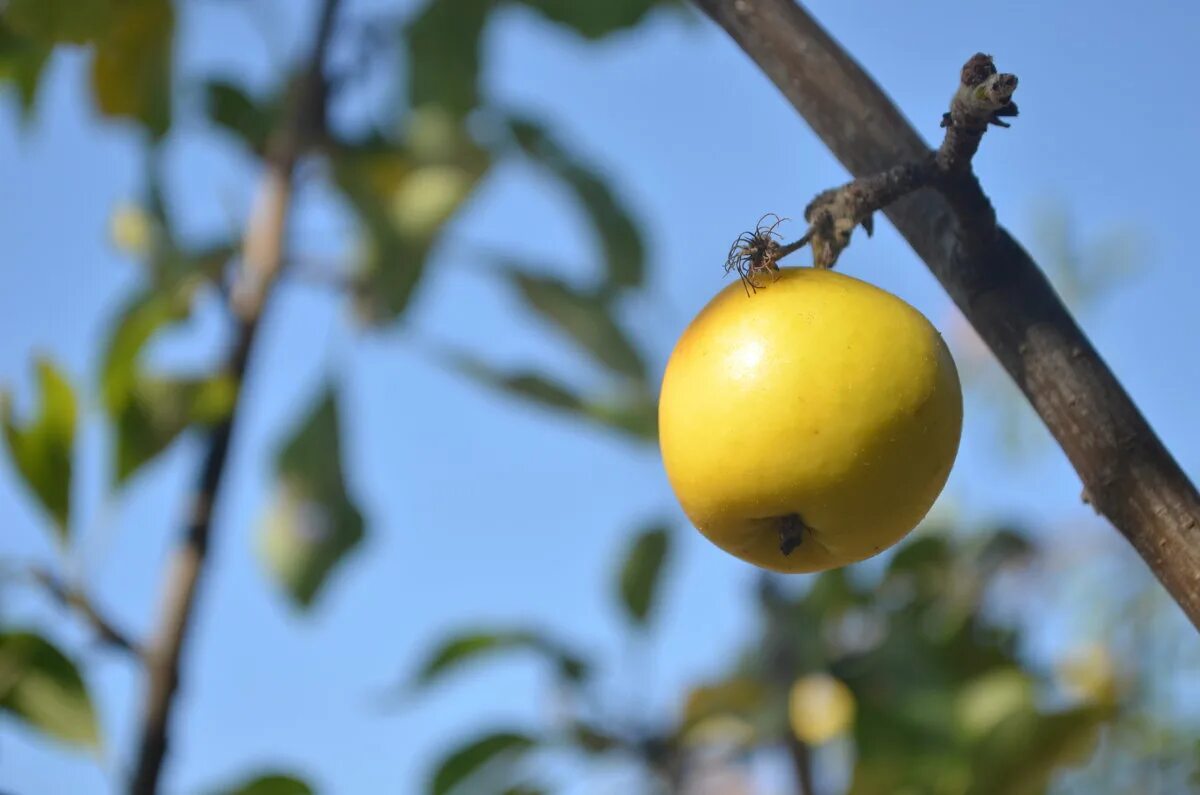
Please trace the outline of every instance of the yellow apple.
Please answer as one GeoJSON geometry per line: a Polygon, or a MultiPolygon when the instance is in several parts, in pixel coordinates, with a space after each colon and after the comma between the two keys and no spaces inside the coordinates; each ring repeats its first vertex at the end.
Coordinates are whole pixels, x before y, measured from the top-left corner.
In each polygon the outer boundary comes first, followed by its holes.
{"type": "Polygon", "coordinates": [[[737,282],[720,292],[688,326],[674,349],[664,374],[659,409],[660,445],[668,479],[686,515],[708,539],[731,554],[762,567],[780,572],[810,572],[841,566],[873,556],[899,541],[921,521],[943,488],[956,455],[961,432],[962,393],[955,365],[941,335],[921,313],[893,294],[841,273],[811,268],[788,268],[758,277],[758,289],[748,292],[737,282]]]}

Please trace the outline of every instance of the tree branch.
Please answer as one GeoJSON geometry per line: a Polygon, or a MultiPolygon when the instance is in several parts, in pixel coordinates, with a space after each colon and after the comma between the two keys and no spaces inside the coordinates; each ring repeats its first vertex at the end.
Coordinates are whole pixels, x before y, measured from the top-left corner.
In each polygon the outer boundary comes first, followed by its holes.
{"type": "MultiPolygon", "coordinates": [[[[948,135],[934,158],[958,177],[938,182],[936,191],[919,190],[893,202],[884,212],[930,269],[1032,404],[1081,477],[1090,501],[1128,539],[1195,626],[1200,629],[1200,496],[1060,301],[1049,282],[1021,246],[996,221],[991,205],[968,166],[987,122],[999,122],[1007,105],[994,108],[984,122],[979,107],[960,89],[950,110],[948,135]]],[[[794,0],[695,0],[753,59],[853,175],[863,177],[931,157],[929,148],[880,88],[844,50],[794,0]]],[[[992,103],[998,102],[1004,86],[986,89],[992,103]]]]}
{"type": "Polygon", "coordinates": [[[49,571],[41,568],[34,568],[31,572],[33,579],[40,585],[62,606],[76,611],[80,616],[93,630],[103,643],[140,659],[143,655],[140,646],[125,633],[117,629],[113,623],[101,614],[99,610],[81,589],[66,584],[49,571]]]}
{"type": "Polygon", "coordinates": [[[136,764],[129,790],[132,795],[152,795],[158,791],[162,765],[168,749],[170,723],[180,679],[180,665],[195,609],[198,585],[205,566],[212,530],[213,509],[222,487],[232,438],[243,401],[245,377],[264,307],[283,264],[287,221],[292,199],[295,163],[325,135],[327,85],[324,66],[339,0],[323,0],[313,50],[306,69],[293,90],[290,111],[269,141],[263,183],[244,239],[242,274],[230,300],[237,323],[236,339],[225,367],[237,388],[234,406],[227,419],[212,430],[200,475],[191,502],[188,524],[168,569],[155,635],[147,653],[147,681],[136,764]]]}

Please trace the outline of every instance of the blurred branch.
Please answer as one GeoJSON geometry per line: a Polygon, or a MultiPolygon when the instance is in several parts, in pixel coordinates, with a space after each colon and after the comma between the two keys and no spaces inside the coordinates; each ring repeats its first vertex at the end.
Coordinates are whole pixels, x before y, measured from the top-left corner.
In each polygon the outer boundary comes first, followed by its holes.
{"type": "Polygon", "coordinates": [[[786,739],[787,746],[796,778],[798,790],[798,795],[817,795],[813,780],[811,753],[809,746],[797,738],[793,733],[789,732],[786,739]]]}
{"type": "MultiPolygon", "coordinates": [[[[786,614],[787,604],[775,578],[764,572],[758,579],[758,595],[760,604],[767,617],[766,635],[763,642],[761,656],[766,667],[765,674],[785,701],[789,698],[790,689],[800,673],[800,665],[793,647],[788,638],[778,630],[790,620],[786,614]]],[[[792,766],[798,795],[816,795],[813,774],[811,748],[794,732],[789,720],[781,739],[787,750],[792,766]]]]}
{"type": "Polygon", "coordinates": [[[129,789],[133,795],[152,795],[158,791],[162,765],[168,748],[170,722],[180,678],[180,664],[193,617],[198,584],[206,562],[211,533],[214,506],[222,486],[235,425],[244,395],[244,380],[265,305],[284,260],[286,226],[292,199],[294,170],[301,157],[324,137],[327,87],[325,62],[339,0],[323,0],[313,51],[291,98],[291,107],[268,144],[263,184],[244,239],[244,268],[230,301],[237,323],[235,343],[225,367],[236,386],[236,398],[229,416],[211,431],[199,479],[192,497],[188,522],[167,574],[155,635],[147,651],[147,682],[136,765],[129,789]]]}
{"type": "Polygon", "coordinates": [[[79,614],[97,634],[101,641],[112,647],[130,654],[140,659],[143,655],[140,646],[127,635],[116,628],[111,621],[105,618],[94,604],[81,589],[67,585],[49,571],[41,568],[34,568],[31,572],[33,579],[41,586],[62,606],[73,610],[79,614]]]}
{"type": "MultiPolygon", "coordinates": [[[[924,261],[1025,394],[1079,473],[1092,504],[1127,538],[1191,620],[1200,629],[1200,496],[1068,312],[1034,261],[996,221],[992,208],[969,165],[987,123],[1001,122],[995,108],[985,117],[983,104],[972,106],[961,87],[951,110],[946,141],[933,158],[953,177],[896,200],[884,212],[924,261]]],[[[753,59],[852,174],[859,178],[931,157],[930,149],[872,78],[793,0],[695,0],[753,59]]]]}

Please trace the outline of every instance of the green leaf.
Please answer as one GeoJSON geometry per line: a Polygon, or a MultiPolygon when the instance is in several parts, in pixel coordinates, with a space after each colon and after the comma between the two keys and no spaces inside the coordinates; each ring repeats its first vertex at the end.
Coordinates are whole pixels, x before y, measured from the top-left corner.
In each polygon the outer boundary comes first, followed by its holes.
{"type": "Polygon", "coordinates": [[[314,795],[314,789],[301,779],[292,775],[279,773],[257,775],[243,783],[231,786],[214,791],[213,795],[314,795]]]}
{"type": "Polygon", "coordinates": [[[0,392],[0,416],[3,420],[5,436],[14,464],[28,486],[54,521],[59,540],[67,541],[73,450],[77,411],[75,395],[64,375],[47,359],[39,359],[37,363],[39,390],[39,411],[33,419],[23,426],[16,425],[7,395],[0,392]]]}
{"type": "Polygon", "coordinates": [[[586,399],[567,386],[545,375],[531,371],[503,372],[480,360],[462,353],[447,354],[453,366],[465,375],[493,389],[554,410],[570,413],[632,436],[640,441],[654,441],[657,437],[657,407],[652,398],[640,393],[593,399],[586,399]]]}
{"type": "Polygon", "coordinates": [[[13,84],[17,90],[24,120],[29,120],[33,110],[42,72],[52,50],[52,46],[18,34],[9,27],[4,18],[0,16],[0,85],[7,83],[13,84]]]}
{"type": "Polygon", "coordinates": [[[511,131],[523,152],[545,167],[571,189],[587,215],[601,243],[606,270],[606,285],[609,290],[639,286],[643,282],[645,266],[645,248],[642,233],[629,212],[623,207],[607,182],[598,172],[584,164],[543,128],[531,120],[512,118],[510,122],[511,131]]]}
{"type": "Polygon", "coordinates": [[[429,787],[430,795],[446,795],[463,782],[482,771],[484,767],[494,762],[511,763],[535,746],[536,741],[527,734],[508,731],[499,731],[485,734],[456,749],[444,758],[438,766],[429,787]]]}
{"type": "Polygon", "coordinates": [[[736,675],[729,678],[693,688],[689,693],[685,702],[679,730],[680,737],[686,737],[707,723],[711,725],[715,719],[737,719],[743,725],[751,728],[760,721],[760,715],[771,702],[772,694],[767,685],[757,679],[747,676],[736,675]]]}
{"type": "Polygon", "coordinates": [[[16,32],[45,44],[69,43],[82,44],[94,40],[106,31],[112,11],[113,0],[9,0],[3,12],[5,22],[16,32]]]}
{"type": "Polygon", "coordinates": [[[968,795],[1034,795],[1045,792],[1057,771],[1085,763],[1096,749],[1100,728],[1114,715],[1110,707],[1088,706],[1043,715],[1029,710],[1009,717],[1000,723],[976,750],[974,766],[975,780],[968,795]]]}
{"type": "Polygon", "coordinates": [[[414,108],[435,104],[456,116],[462,116],[478,104],[478,90],[481,40],[488,15],[494,4],[493,0],[430,0],[419,15],[407,27],[409,105],[414,108]]]}
{"type": "Polygon", "coordinates": [[[407,309],[425,271],[428,255],[445,225],[469,197],[490,164],[488,156],[466,136],[458,122],[433,108],[412,114],[404,143],[378,138],[338,145],[331,156],[334,180],[356,214],[361,234],[356,279],[361,287],[356,295],[361,315],[374,322],[395,319],[407,309]]]}
{"type": "Polygon", "coordinates": [[[279,481],[274,501],[260,535],[260,553],[268,571],[299,607],[309,607],[330,574],[344,557],[361,542],[364,533],[362,515],[346,491],[341,463],[341,439],[335,394],[331,388],[322,397],[279,455],[277,466],[279,481]]]}
{"type": "Polygon", "coordinates": [[[534,9],[550,20],[563,25],[588,39],[597,39],[614,32],[632,27],[642,21],[648,12],[657,5],[663,5],[662,0],[605,0],[601,2],[580,2],[576,0],[519,0],[525,5],[534,9]]]}
{"type": "Polygon", "coordinates": [[[226,241],[215,241],[194,248],[182,249],[169,242],[156,248],[147,266],[155,289],[162,291],[186,291],[197,288],[202,284],[220,286],[230,259],[237,253],[239,247],[226,241]]]}
{"type": "Polygon", "coordinates": [[[457,634],[445,639],[429,656],[419,669],[417,676],[417,685],[426,686],[467,664],[498,653],[520,650],[530,650],[541,654],[554,664],[559,674],[569,681],[582,681],[587,671],[586,663],[559,644],[532,631],[516,630],[498,632],[476,631],[457,634]]]}
{"type": "Polygon", "coordinates": [[[1037,548],[1027,534],[1012,528],[1002,527],[989,534],[977,554],[977,564],[983,572],[989,575],[994,574],[996,569],[1009,565],[1030,561],[1037,554],[1037,548]]]}
{"type": "Polygon", "coordinates": [[[504,271],[528,306],[563,333],[600,363],[614,372],[639,383],[645,380],[645,365],[640,355],[611,314],[611,306],[600,296],[579,290],[564,282],[553,277],[536,275],[509,265],[504,271]]]}
{"type": "Polygon", "coordinates": [[[232,133],[256,154],[264,152],[269,138],[277,125],[281,112],[281,105],[278,101],[263,103],[254,100],[238,86],[226,81],[216,80],[207,83],[205,89],[207,114],[214,123],[232,133]]]}
{"type": "Polygon", "coordinates": [[[658,437],[658,412],[657,401],[643,390],[630,393],[589,401],[585,408],[587,415],[594,420],[604,425],[621,431],[643,442],[655,442],[658,437]]]}
{"type": "Polygon", "coordinates": [[[1034,680],[1015,665],[995,668],[961,686],[956,696],[956,715],[958,724],[966,735],[976,737],[985,733],[1013,714],[1031,710],[1034,706],[1034,680]]]}
{"type": "Polygon", "coordinates": [[[6,711],[48,735],[64,742],[91,747],[99,747],[100,735],[98,721],[84,682],[72,661],[45,639],[31,632],[10,631],[0,633],[0,710],[6,711]]]}
{"type": "Polygon", "coordinates": [[[621,737],[597,726],[582,720],[574,720],[568,728],[568,737],[571,744],[584,753],[594,755],[601,755],[620,748],[625,747],[626,743],[621,737]]]}
{"type": "Polygon", "coordinates": [[[185,318],[189,311],[194,290],[193,281],[177,285],[178,289],[161,289],[136,295],[120,313],[105,351],[101,372],[101,391],[103,403],[115,427],[115,474],[117,485],[122,484],[139,469],[162,452],[190,425],[213,425],[228,417],[237,392],[231,378],[220,375],[205,378],[177,379],[157,377],[147,374],[141,366],[140,357],[148,341],[163,328],[185,318]]]}
{"type": "Polygon", "coordinates": [[[727,715],[750,718],[768,702],[772,694],[766,685],[753,677],[745,676],[736,676],[693,688],[689,693],[684,707],[683,726],[693,726],[713,717],[727,715]]]}
{"type": "Polygon", "coordinates": [[[668,557],[670,538],[668,529],[664,526],[653,526],[641,532],[635,537],[626,554],[619,572],[619,593],[622,604],[628,616],[635,624],[644,625],[649,618],[660,583],[664,565],[668,557]]]}
{"type": "Polygon", "coordinates": [[[485,656],[496,652],[536,647],[538,640],[534,633],[526,631],[511,631],[509,632],[471,632],[455,635],[442,642],[421,667],[418,674],[418,681],[424,685],[431,683],[441,675],[481,656],[485,656]]]}
{"type": "Polygon", "coordinates": [[[191,305],[192,291],[150,291],[134,295],[119,312],[104,353],[101,368],[101,394],[104,407],[115,416],[133,397],[141,374],[140,357],[147,343],[158,331],[187,317],[191,305]]]}
{"type": "Polygon", "coordinates": [[[108,31],[96,44],[91,73],[93,97],[101,113],[107,116],[132,119],[142,123],[155,138],[165,134],[170,122],[172,55],[174,27],[174,12],[171,0],[113,0],[113,10],[108,31]]]}
{"type": "Polygon", "coordinates": [[[539,374],[531,372],[522,372],[506,375],[492,372],[479,363],[473,363],[469,368],[463,367],[464,372],[468,372],[475,378],[486,381],[495,387],[515,395],[551,408],[576,411],[581,411],[584,407],[584,402],[566,387],[539,374]]]}
{"type": "Polygon", "coordinates": [[[885,581],[910,583],[923,598],[938,598],[945,589],[956,562],[952,548],[942,534],[927,534],[907,542],[901,546],[889,564],[885,581]]]}
{"type": "Polygon", "coordinates": [[[196,425],[213,426],[227,418],[236,398],[236,387],[232,378],[225,376],[180,380],[152,377],[139,374],[128,399],[114,416],[116,436],[116,457],[115,474],[117,485],[123,484],[142,467],[163,452],[188,428],[196,425]]]}

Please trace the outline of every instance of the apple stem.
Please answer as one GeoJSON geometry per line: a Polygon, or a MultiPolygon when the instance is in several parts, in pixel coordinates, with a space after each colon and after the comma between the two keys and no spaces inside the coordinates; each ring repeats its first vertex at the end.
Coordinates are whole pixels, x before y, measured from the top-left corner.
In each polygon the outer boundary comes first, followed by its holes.
{"type": "MultiPolygon", "coordinates": [[[[945,193],[961,192],[963,184],[974,180],[970,164],[989,126],[1010,127],[1004,118],[1017,116],[1019,110],[1011,98],[1019,83],[1016,75],[997,72],[992,57],[978,52],[968,60],[961,71],[960,84],[940,124],[947,131],[938,150],[927,150],[901,164],[819,193],[804,210],[804,219],[809,225],[805,235],[790,244],[779,244],[776,230],[782,220],[777,215],[775,223],[741,235],[735,242],[725,263],[726,272],[736,270],[750,289],[756,287],[752,278],[757,274],[778,269],[778,260],[807,245],[812,249],[814,268],[833,269],[842,251],[849,245],[852,232],[860,225],[870,237],[873,233],[875,213],[922,188],[935,187],[945,193]]],[[[721,13],[715,0],[697,0],[712,15],[721,13]]]]}

